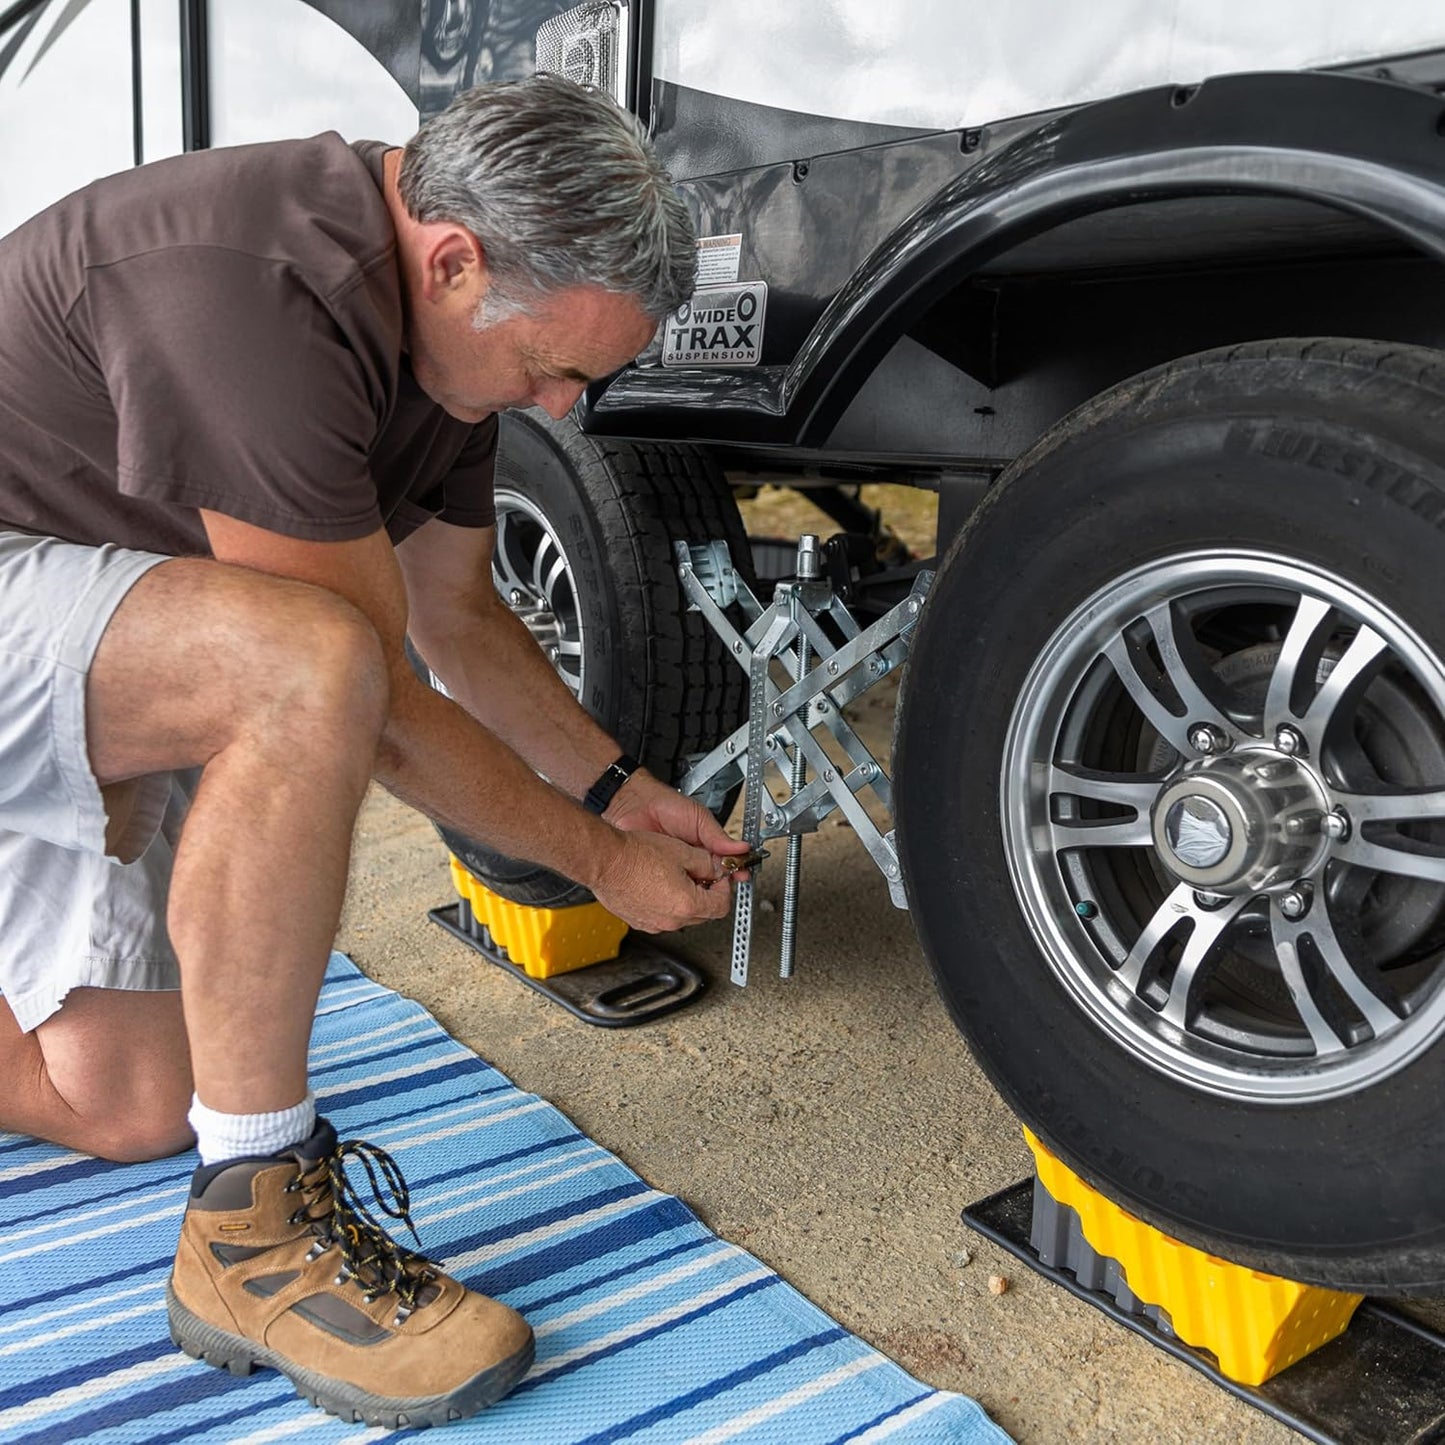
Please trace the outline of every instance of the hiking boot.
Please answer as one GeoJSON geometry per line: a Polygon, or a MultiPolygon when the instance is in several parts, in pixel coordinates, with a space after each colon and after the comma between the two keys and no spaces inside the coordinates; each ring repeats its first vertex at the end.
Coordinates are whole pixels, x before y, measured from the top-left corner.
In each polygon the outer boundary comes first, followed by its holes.
{"type": "Polygon", "coordinates": [[[434,1425],[466,1417],[499,1399],[526,1373],[533,1359],[533,1333],[519,1313],[467,1289],[419,1255],[393,1241],[355,1193],[344,1167],[348,1157],[362,1163],[380,1211],[412,1228],[407,1187],[394,1160],[381,1149],[354,1140],[339,1144],[333,1126],[320,1119],[310,1139],[276,1155],[227,1161],[196,1170],[167,1294],[171,1339],[189,1355],[244,1376],[259,1364],[282,1371],[311,1402],[343,1419],[394,1428],[434,1425]],[[377,1172],[391,1195],[383,1200],[377,1172]]]}

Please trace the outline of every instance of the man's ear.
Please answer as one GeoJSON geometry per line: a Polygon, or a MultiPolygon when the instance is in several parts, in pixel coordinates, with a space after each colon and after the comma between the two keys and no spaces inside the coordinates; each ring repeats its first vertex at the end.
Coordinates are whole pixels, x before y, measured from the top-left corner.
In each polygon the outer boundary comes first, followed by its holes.
{"type": "Polygon", "coordinates": [[[485,290],[488,274],[480,243],[465,228],[454,225],[440,225],[428,239],[424,252],[422,283],[426,300],[437,301],[445,299],[452,293],[465,293],[485,290]]]}

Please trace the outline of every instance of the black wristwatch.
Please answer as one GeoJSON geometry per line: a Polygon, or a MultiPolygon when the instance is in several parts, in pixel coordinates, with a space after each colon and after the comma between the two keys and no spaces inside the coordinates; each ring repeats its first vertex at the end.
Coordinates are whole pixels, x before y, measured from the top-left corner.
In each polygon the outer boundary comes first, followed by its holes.
{"type": "Polygon", "coordinates": [[[615,795],[640,765],[634,757],[624,753],[606,768],[588,790],[583,800],[583,808],[590,813],[600,815],[605,811],[615,795]]]}

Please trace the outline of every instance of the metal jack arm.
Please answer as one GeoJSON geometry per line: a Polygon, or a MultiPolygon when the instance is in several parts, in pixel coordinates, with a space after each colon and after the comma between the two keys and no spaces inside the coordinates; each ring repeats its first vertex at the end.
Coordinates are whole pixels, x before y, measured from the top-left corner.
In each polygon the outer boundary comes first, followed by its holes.
{"type": "MultiPolygon", "coordinates": [[[[837,808],[842,811],[887,880],[894,906],[906,908],[892,830],[880,832],[858,796],[869,788],[891,817],[892,799],[889,776],[841,712],[843,708],[906,660],[907,636],[918,619],[933,573],[921,571],[908,598],[863,630],[817,570],[817,537],[809,535],[799,539],[796,577],[778,583],[766,609],[738,577],[725,543],[675,544],[680,578],[692,609],[698,610],[749,677],[749,721],[693,765],[679,786],[685,794],[723,795],[741,781],[744,788],[742,838],[756,851],[768,837],[789,837],[783,908],[781,976],[791,976],[800,878],[801,838],[837,808]],[[814,733],[826,728],[849,763],[836,763],[814,733]],[[723,610],[736,602],[748,623],[741,633],[723,610]],[[765,772],[770,763],[786,791],[780,800],[770,788],[765,772]],[[775,661],[791,683],[781,689],[772,674],[775,661]],[[844,642],[837,644],[820,621],[827,617],[844,642]]],[[[746,985],[751,951],[753,883],[737,884],[731,977],[736,984],[746,985]]]]}

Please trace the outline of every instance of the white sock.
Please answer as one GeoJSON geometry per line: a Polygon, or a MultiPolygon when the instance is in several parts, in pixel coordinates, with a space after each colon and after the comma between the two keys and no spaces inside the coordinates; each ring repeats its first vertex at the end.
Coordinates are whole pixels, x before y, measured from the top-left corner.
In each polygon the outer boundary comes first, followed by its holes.
{"type": "Polygon", "coordinates": [[[267,1113],[233,1114],[214,1110],[205,1105],[195,1095],[187,1118],[197,1136],[197,1146],[203,1166],[241,1157],[273,1154],[308,1139],[314,1130],[316,1117],[315,1096],[309,1090],[304,1099],[292,1108],[267,1113]]]}

